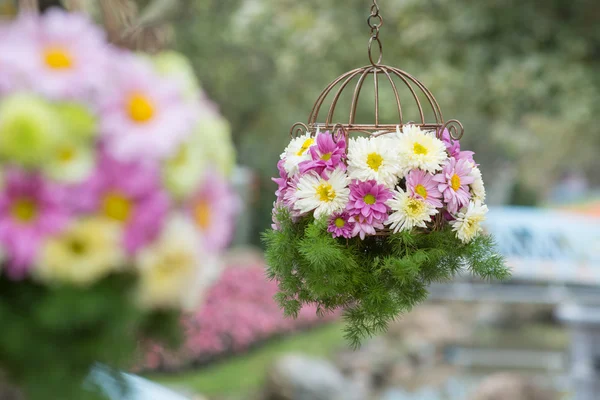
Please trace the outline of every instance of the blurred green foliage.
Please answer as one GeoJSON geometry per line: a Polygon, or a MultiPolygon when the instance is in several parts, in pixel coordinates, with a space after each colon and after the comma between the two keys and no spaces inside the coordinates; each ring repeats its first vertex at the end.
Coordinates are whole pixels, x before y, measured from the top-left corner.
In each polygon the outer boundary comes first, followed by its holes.
{"type": "Polygon", "coordinates": [[[0,375],[5,375],[9,382],[22,390],[28,400],[60,399],[65,400],[92,400],[100,397],[82,385],[92,366],[97,362],[117,368],[127,368],[134,364],[140,338],[156,339],[175,346],[179,341],[179,313],[153,313],[149,315],[136,307],[129,297],[135,281],[133,276],[121,274],[106,278],[91,288],[61,287],[49,287],[25,280],[17,284],[0,275],[0,290],[3,300],[0,304],[0,318],[5,328],[0,338],[0,375]]]}
{"type": "MultiPolygon", "coordinates": [[[[383,63],[404,69],[425,83],[437,98],[446,119],[457,118],[465,125],[464,146],[475,150],[490,192],[490,202],[501,201],[503,191],[508,201],[514,182],[540,197],[565,170],[578,169],[587,172],[590,179],[600,182],[600,175],[593,173],[599,168],[600,130],[595,118],[600,112],[600,28],[600,2],[593,0],[380,0],[379,4],[385,21],[381,33],[384,49],[383,63]]],[[[261,176],[261,196],[258,206],[256,233],[268,224],[275,187],[267,178],[276,174],[276,162],[288,139],[289,126],[296,121],[305,121],[321,89],[347,70],[367,64],[368,16],[370,0],[181,0],[181,12],[176,18],[177,48],[189,55],[209,96],[220,104],[223,113],[231,122],[241,163],[256,168],[261,176]]],[[[394,109],[383,107],[383,119],[394,123],[394,109]]]]}

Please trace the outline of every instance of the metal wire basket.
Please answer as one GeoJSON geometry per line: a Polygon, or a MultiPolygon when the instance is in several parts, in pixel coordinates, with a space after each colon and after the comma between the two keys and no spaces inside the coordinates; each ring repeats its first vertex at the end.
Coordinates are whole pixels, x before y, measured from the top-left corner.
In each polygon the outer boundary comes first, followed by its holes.
{"type": "Polygon", "coordinates": [[[423,129],[436,131],[437,135],[441,135],[444,129],[448,129],[453,139],[457,140],[461,138],[464,132],[462,124],[457,120],[452,119],[445,122],[439,104],[429,89],[421,82],[410,74],[400,69],[381,64],[383,53],[381,42],[379,38],[379,30],[383,23],[376,0],[374,0],[370,15],[367,21],[371,31],[368,49],[369,60],[371,64],[345,73],[334,80],[319,95],[309,115],[307,123],[298,122],[293,125],[290,131],[292,137],[308,132],[314,133],[318,130],[342,131],[347,135],[352,132],[358,132],[370,135],[379,135],[400,129],[407,124],[419,125],[423,129]],[[369,100],[374,102],[374,123],[368,123],[356,122],[357,109],[360,102],[364,84],[368,79],[373,81],[373,97],[369,100]],[[382,123],[380,119],[380,93],[383,85],[389,86],[389,90],[393,95],[398,119],[392,123],[382,123]],[[336,119],[340,98],[354,86],[350,102],[348,117],[336,119]],[[402,98],[407,94],[414,104],[412,108],[416,107],[415,120],[406,121],[406,97],[403,104],[402,98]],[[379,55],[376,61],[373,56],[373,44],[377,44],[379,55]],[[324,120],[320,119],[321,113],[326,108],[326,116],[324,120]],[[324,106],[327,100],[329,107],[324,106]]]}

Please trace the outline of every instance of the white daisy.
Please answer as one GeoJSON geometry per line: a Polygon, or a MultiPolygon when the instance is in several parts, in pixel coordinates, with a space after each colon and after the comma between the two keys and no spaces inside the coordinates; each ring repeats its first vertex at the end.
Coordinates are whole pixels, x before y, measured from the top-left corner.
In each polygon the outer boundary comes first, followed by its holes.
{"type": "Polygon", "coordinates": [[[298,173],[298,166],[301,162],[306,161],[311,159],[309,148],[316,143],[315,141],[315,137],[311,136],[310,132],[306,132],[305,134],[292,139],[289,144],[281,155],[280,158],[284,160],[284,168],[289,175],[292,176],[298,173]]]}
{"type": "Polygon", "coordinates": [[[443,142],[436,137],[434,132],[422,131],[420,127],[415,125],[406,125],[401,132],[398,126],[396,134],[398,146],[398,150],[401,162],[401,167],[404,173],[412,169],[421,169],[433,174],[440,169],[447,158],[446,148],[443,142]]]}
{"type": "Polygon", "coordinates": [[[398,182],[401,172],[398,154],[393,149],[392,140],[384,135],[378,137],[368,138],[362,137],[354,138],[349,141],[348,162],[348,174],[351,180],[357,179],[361,181],[374,180],[392,189],[398,182]]]}
{"type": "Polygon", "coordinates": [[[482,231],[481,224],[485,219],[485,216],[489,208],[478,200],[469,202],[468,207],[463,207],[458,214],[455,221],[450,222],[458,238],[464,243],[470,242],[478,233],[482,231]]]}
{"type": "Polygon", "coordinates": [[[472,200],[478,200],[484,202],[486,197],[486,193],[482,176],[480,169],[474,166],[470,174],[469,175],[475,178],[474,182],[470,186],[472,196],[472,200]]]}
{"type": "Polygon", "coordinates": [[[394,197],[387,202],[393,212],[385,223],[396,233],[399,231],[409,230],[415,227],[426,228],[426,222],[430,221],[432,216],[438,213],[438,210],[430,204],[421,199],[411,197],[405,192],[401,190],[394,190],[394,197]]]}
{"type": "Polygon", "coordinates": [[[294,205],[295,209],[301,213],[308,212],[314,210],[315,219],[324,216],[329,216],[335,212],[345,209],[347,204],[350,190],[348,189],[349,179],[343,170],[339,168],[330,173],[329,179],[325,179],[314,172],[306,174],[299,179],[295,196],[297,200],[294,205]]]}

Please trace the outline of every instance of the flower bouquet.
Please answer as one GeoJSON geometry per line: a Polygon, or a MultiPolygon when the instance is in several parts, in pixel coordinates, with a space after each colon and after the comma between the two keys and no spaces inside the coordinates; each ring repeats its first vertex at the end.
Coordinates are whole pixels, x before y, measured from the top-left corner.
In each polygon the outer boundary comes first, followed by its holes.
{"type": "Polygon", "coordinates": [[[481,224],[488,210],[485,204],[485,190],[480,171],[471,151],[461,151],[460,144],[446,129],[428,130],[418,125],[401,125],[393,132],[381,131],[366,137],[349,138],[344,132],[307,132],[292,139],[278,162],[279,177],[274,180],[278,186],[273,213],[274,225],[264,234],[269,277],[279,282],[277,299],[287,315],[296,316],[303,304],[315,303],[321,313],[341,308],[345,309],[347,339],[356,347],[364,337],[384,330],[389,322],[427,297],[427,285],[434,281],[449,280],[464,267],[482,277],[506,278],[509,273],[501,257],[494,251],[492,238],[482,233],[481,224]]]}
{"type": "Polygon", "coordinates": [[[111,47],[105,40],[103,32],[82,15],[51,11],[43,16],[24,15],[0,26],[0,320],[5,332],[0,337],[0,375],[22,390],[27,399],[83,399],[82,383],[94,361],[117,367],[130,365],[139,338],[169,340],[177,338],[181,310],[195,308],[204,292],[219,274],[219,256],[231,237],[236,200],[226,178],[234,160],[227,124],[201,93],[185,57],[171,52],[150,57],[111,47]]]}

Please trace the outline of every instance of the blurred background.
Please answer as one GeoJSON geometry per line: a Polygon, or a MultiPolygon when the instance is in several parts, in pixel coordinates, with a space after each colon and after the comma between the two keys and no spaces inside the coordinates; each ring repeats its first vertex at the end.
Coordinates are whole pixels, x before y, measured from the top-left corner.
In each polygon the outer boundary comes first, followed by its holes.
{"type": "MultiPolygon", "coordinates": [[[[244,204],[226,271],[207,297],[204,307],[186,319],[186,344],[178,353],[157,349],[146,356],[135,373],[192,399],[256,400],[363,399],[400,400],[459,399],[486,400],[596,399],[600,398],[600,316],[594,305],[600,305],[600,125],[600,3],[595,0],[379,0],[384,22],[380,35],[384,49],[383,63],[408,71],[431,89],[447,119],[459,119],[466,128],[462,147],[474,150],[486,183],[491,215],[486,229],[497,236],[499,247],[513,269],[513,279],[505,284],[477,282],[465,278],[454,284],[440,284],[431,288],[432,298],[393,325],[387,334],[369,340],[357,352],[346,348],[337,314],[319,320],[312,309],[304,310],[297,321],[285,320],[272,299],[277,286],[265,279],[259,234],[270,226],[277,161],[288,141],[291,124],[305,121],[320,91],[343,72],[367,64],[369,0],[209,0],[107,1],[78,1],[89,10],[112,5],[139,10],[141,23],[135,28],[190,57],[203,88],[229,121],[239,164],[233,177],[244,204]]],[[[382,119],[393,122],[395,109],[382,106],[382,119]]],[[[14,12],[13,1],[0,0],[4,13],[14,12]]],[[[361,109],[356,120],[371,114],[361,109]]]]}

